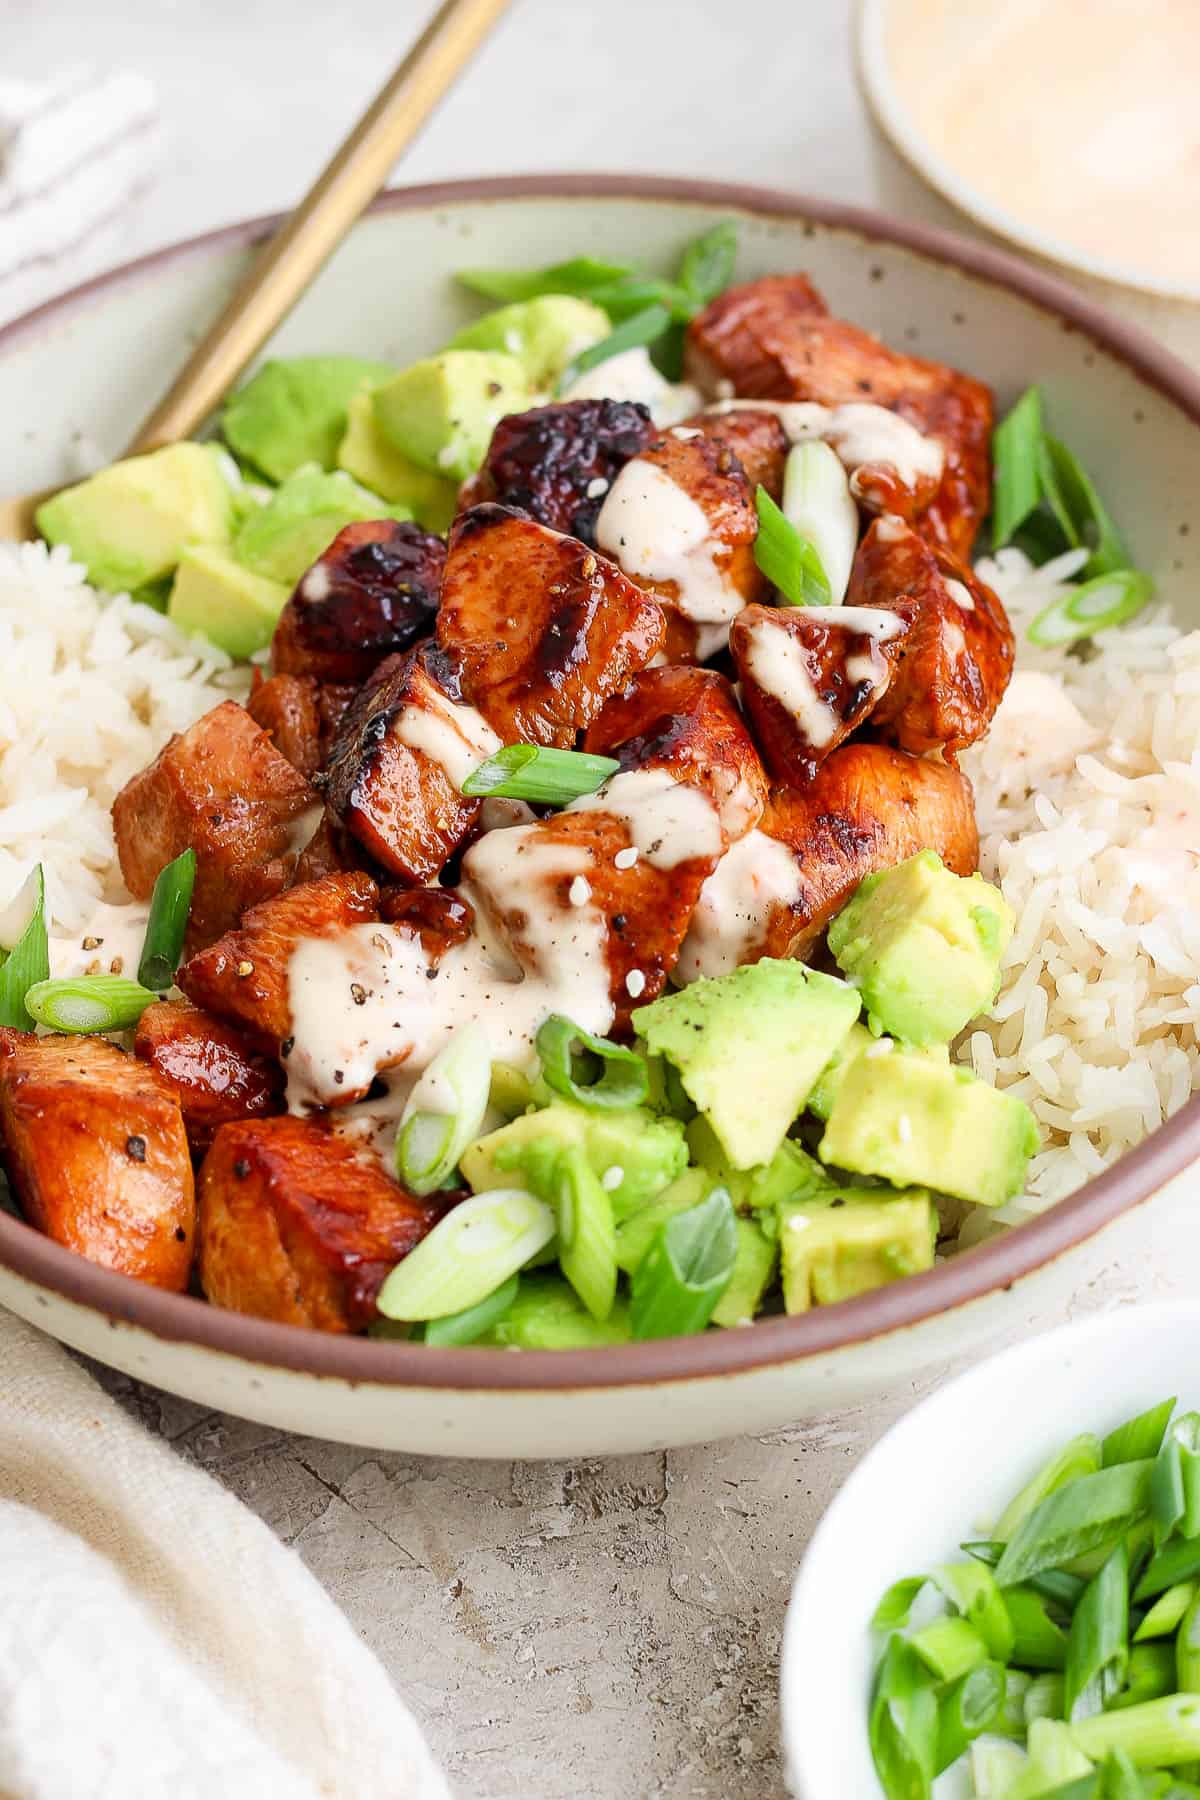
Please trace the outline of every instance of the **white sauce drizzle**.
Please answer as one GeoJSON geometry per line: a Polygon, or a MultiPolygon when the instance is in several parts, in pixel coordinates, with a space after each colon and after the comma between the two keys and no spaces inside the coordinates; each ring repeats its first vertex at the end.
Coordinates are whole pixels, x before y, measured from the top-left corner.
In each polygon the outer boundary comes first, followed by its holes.
{"type": "Polygon", "coordinates": [[[676,606],[689,619],[710,623],[727,623],[742,609],[744,599],[715,560],[719,552],[728,562],[728,549],[713,536],[706,512],[657,464],[636,456],[619,472],[596,520],[596,545],[616,561],[625,573],[639,581],[673,582],[677,591],[676,606]]]}
{"type": "Polygon", "coordinates": [[[145,903],[115,904],[100,903],[84,928],[68,936],[51,936],[48,941],[50,972],[53,979],[78,977],[90,971],[109,974],[114,960],[120,961],[119,973],[130,979],[136,979],[150,908],[145,903]],[[96,941],[91,948],[84,948],[85,942],[96,941]]]}
{"type": "MultiPolygon", "coordinates": [[[[566,810],[570,812],[598,810],[624,821],[639,856],[658,869],[669,869],[695,857],[719,857],[723,849],[722,821],[708,793],[697,787],[676,781],[667,769],[631,770],[616,774],[595,794],[577,799],[566,810]]],[[[736,806],[742,804],[736,794],[730,796],[736,806]]]]}
{"type": "Polygon", "coordinates": [[[687,383],[671,383],[655,368],[645,347],[636,347],[608,359],[588,370],[571,383],[562,397],[566,399],[589,398],[636,401],[647,406],[656,424],[665,428],[699,411],[704,401],[698,389],[687,383]]]}
{"type": "Polygon", "coordinates": [[[888,543],[900,542],[912,528],[896,514],[884,513],[879,516],[874,527],[875,534],[877,541],[888,543]]]}
{"type": "Polygon", "coordinates": [[[946,578],[945,583],[946,591],[954,602],[962,611],[970,613],[975,610],[975,603],[965,584],[953,578],[946,578]]]}
{"type": "Polygon", "coordinates": [[[813,682],[807,649],[784,630],[764,622],[751,626],[745,671],[764,693],[779,701],[795,719],[810,745],[819,749],[831,742],[840,723],[832,707],[820,697],[813,682]]]}
{"type": "Polygon", "coordinates": [[[800,897],[800,872],[794,855],[783,843],[756,829],[731,846],[702,887],[676,967],[676,978],[685,981],[724,975],[754,956],[765,940],[770,919],[777,910],[794,904],[800,897]]]}
{"type": "Polygon", "coordinates": [[[741,409],[765,410],[777,414],[792,444],[819,438],[830,444],[850,473],[866,465],[891,467],[906,487],[914,488],[922,477],[939,481],[945,466],[945,451],[940,439],[925,436],[898,414],[874,403],[852,402],[833,408],[814,402],[733,399],[715,403],[706,410],[720,412],[741,409]]]}
{"type": "Polygon", "coordinates": [[[289,824],[285,852],[298,855],[307,847],[318,829],[324,816],[324,806],[322,802],[318,802],[306,809],[289,824]]]}
{"type": "Polygon", "coordinates": [[[421,703],[410,702],[401,707],[391,727],[400,742],[424,755],[441,768],[455,788],[459,788],[473,771],[502,747],[502,741],[474,707],[454,703],[431,683],[423,690],[421,703]]]}
{"type": "Polygon", "coordinates": [[[328,599],[332,588],[332,582],[329,570],[323,563],[317,562],[310,568],[301,585],[302,596],[307,602],[318,604],[328,599]]]}

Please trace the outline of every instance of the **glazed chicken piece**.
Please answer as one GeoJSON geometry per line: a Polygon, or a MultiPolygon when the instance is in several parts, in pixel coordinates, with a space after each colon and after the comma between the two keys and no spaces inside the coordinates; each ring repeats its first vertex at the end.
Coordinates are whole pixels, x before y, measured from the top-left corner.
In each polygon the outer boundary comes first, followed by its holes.
{"type": "Polygon", "coordinates": [[[333,1332],[361,1331],[377,1315],[376,1299],[387,1273],[412,1250],[460,1195],[440,1194],[424,1201],[411,1196],[386,1174],[378,1160],[320,1122],[288,1116],[226,1124],[218,1131],[199,1176],[199,1274],[205,1294],[216,1305],[261,1318],[333,1332]]]}
{"type": "Polygon", "coordinates": [[[948,366],[896,353],[859,327],[829,316],[821,297],[803,276],[767,278],[727,290],[699,314],[688,327],[685,372],[711,393],[725,380],[740,397],[815,401],[830,407],[869,402],[895,412],[942,445],[946,457],[938,486],[912,483],[894,466],[859,469],[854,488],[865,504],[909,518],[921,515],[921,531],[965,560],[990,503],[990,441],[993,413],[990,389],[948,366]]]}
{"type": "Polygon", "coordinates": [[[789,447],[787,434],[777,414],[747,406],[720,412],[704,412],[693,415],[671,431],[678,438],[683,432],[699,432],[707,441],[733,452],[753,492],[761,484],[778,504],[782,494],[784,467],[789,447]]]}
{"type": "Polygon", "coordinates": [[[187,1288],[195,1238],[195,1201],[192,1168],[180,1105],[168,1082],[104,1038],[32,1035],[6,1030],[0,1033],[0,1126],[9,1176],[27,1221],[47,1236],[104,1268],[177,1293],[187,1288]]]}
{"type": "Polygon", "coordinates": [[[477,824],[481,802],[462,797],[461,784],[476,767],[501,748],[501,742],[477,710],[461,702],[461,692],[451,660],[431,642],[385,662],[348,711],[330,757],[325,792],[330,813],[360,842],[381,867],[406,882],[418,885],[435,877],[477,824]]]}
{"type": "Polygon", "coordinates": [[[437,643],[461,667],[463,692],[506,744],[521,741],[568,748],[599,712],[605,700],[660,650],[665,630],[662,609],[607,560],[572,537],[563,536],[503,506],[484,503],[461,515],[452,530],[437,628],[437,643]]]}
{"type": "Polygon", "coordinates": [[[276,672],[314,676],[323,683],[360,684],[385,656],[402,651],[430,633],[437,608],[445,555],[444,541],[411,522],[382,520],[351,524],[342,530],[321,558],[305,573],[279,618],[272,644],[272,665],[276,672]]]}
{"type": "Polygon", "coordinates": [[[196,1005],[239,1027],[254,1047],[277,1054],[292,1032],[288,982],[290,958],[302,939],[334,936],[348,928],[378,918],[379,894],[375,881],[359,871],[327,875],[248,909],[240,924],[209,947],[190,957],[178,970],[177,984],[196,1005]]]}
{"type": "Polygon", "coordinates": [[[131,779],[116,797],[112,810],[116,846],[125,883],[135,899],[149,899],[161,868],[189,847],[196,852],[197,867],[188,932],[188,947],[195,948],[212,941],[235,922],[245,907],[282,890],[292,880],[305,833],[296,823],[318,798],[304,775],[282,755],[244,707],[231,700],[220,703],[183,733],[173,736],[147,768],[131,779]]]}
{"type": "Polygon", "coordinates": [[[678,965],[685,979],[719,975],[743,962],[807,955],[865,875],[893,866],[922,849],[934,849],[955,874],[970,875],[978,864],[978,840],[970,783],[957,769],[879,744],[851,742],[832,752],[809,784],[774,788],[757,830],[735,845],[702,891],[678,965]]]}
{"type": "Polygon", "coordinates": [[[776,781],[799,784],[811,779],[822,762],[870,715],[888,689],[911,622],[911,614],[858,607],[751,607],[740,613],[731,630],[730,647],[740,680],[742,700],[767,766],[776,781]]]}
{"type": "Polygon", "coordinates": [[[627,461],[647,447],[659,435],[645,406],[632,402],[601,399],[579,399],[541,407],[502,418],[495,429],[484,464],[469,486],[468,505],[491,500],[523,511],[543,525],[595,547],[595,521],[611,483],[627,461]]]}
{"type": "Polygon", "coordinates": [[[247,699],[246,708],[252,718],[269,736],[274,746],[293,766],[310,779],[323,765],[320,685],[314,677],[289,674],[278,674],[258,684],[247,699]]]}
{"type": "Polygon", "coordinates": [[[949,759],[984,735],[1008,685],[1013,668],[1014,638],[1007,616],[997,596],[969,568],[897,520],[879,520],[871,528],[858,548],[849,583],[846,605],[889,610],[913,622],[902,641],[893,680],[871,715],[871,728],[913,754],[941,748],[949,759]]]}
{"type": "Polygon", "coordinates": [[[284,1075],[277,1062],[254,1051],[237,1029],[185,1001],[160,1001],[147,1008],[136,1025],[134,1053],[158,1073],[177,1096],[190,1145],[194,1151],[206,1150],[219,1126],[228,1122],[271,1115],[283,1110],[284,1075]]]}

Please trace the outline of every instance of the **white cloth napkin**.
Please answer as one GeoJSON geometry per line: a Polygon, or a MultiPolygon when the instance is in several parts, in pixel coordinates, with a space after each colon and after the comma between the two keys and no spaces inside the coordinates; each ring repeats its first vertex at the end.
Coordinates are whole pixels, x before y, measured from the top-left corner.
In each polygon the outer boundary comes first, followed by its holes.
{"type": "Polygon", "coordinates": [[[418,1729],[379,1665],[295,1554],[231,1495],[133,1422],[55,1342],[0,1311],[0,1795],[12,1800],[447,1800],[450,1794],[418,1729]]]}

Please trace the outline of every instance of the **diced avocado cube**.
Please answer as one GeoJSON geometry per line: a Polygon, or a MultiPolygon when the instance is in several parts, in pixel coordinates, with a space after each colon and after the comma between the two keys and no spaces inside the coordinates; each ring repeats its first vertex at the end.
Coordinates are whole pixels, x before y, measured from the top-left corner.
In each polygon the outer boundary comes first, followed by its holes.
{"type": "Polygon", "coordinates": [[[819,1149],[821,1161],[852,1172],[881,1177],[899,1187],[922,1185],[976,1204],[998,1206],[1022,1191],[1028,1159],[1038,1149],[1038,1129],[1026,1103],[988,1085],[962,1068],[943,1065],[927,1057],[897,1050],[877,1058],[860,1057],[851,1064],[840,1084],[819,1149]]]}
{"type": "Polygon", "coordinates": [[[712,1315],[712,1323],[726,1329],[752,1322],[775,1275],[779,1252],[778,1241],[752,1219],[740,1217],[736,1220],[737,1250],[732,1276],[712,1315]]]}
{"type": "Polygon", "coordinates": [[[687,1166],[687,1150],[681,1123],[638,1108],[607,1112],[589,1110],[565,1101],[523,1115],[474,1142],[464,1154],[460,1167],[473,1192],[524,1184],[536,1193],[552,1183],[554,1168],[563,1149],[581,1145],[592,1169],[609,1191],[618,1224],[675,1180],[687,1166]]]}
{"type": "MultiPolygon", "coordinates": [[[[866,1026],[857,1022],[824,1070],[808,1098],[807,1110],[822,1120],[828,1120],[837,1090],[847,1068],[861,1054],[876,1057],[890,1053],[895,1047],[894,1039],[875,1037],[866,1026]]],[[[949,1047],[943,1044],[917,1048],[906,1046],[911,1051],[943,1064],[949,1064],[949,1047]]]]}
{"type": "Polygon", "coordinates": [[[818,1077],[860,1013],[859,996],[847,984],[792,960],[763,959],[715,979],[701,979],[633,1013],[633,1025],[654,1054],[665,1055],[678,1069],[685,1090],[710,1123],[733,1168],[746,1169],[770,1163],[818,1077]]]}
{"type": "Polygon", "coordinates": [[[831,1194],[787,1203],[779,1210],[779,1240],[785,1309],[790,1315],[805,1312],[814,1304],[829,1305],[933,1266],[938,1219],[929,1194],[918,1192],[877,1199],[848,1188],[831,1194]]]}
{"type": "Polygon", "coordinates": [[[914,1045],[948,1043],[968,1022],[993,1003],[999,988],[1001,958],[1012,934],[1015,916],[1001,894],[977,874],[961,878],[947,869],[934,851],[922,851],[896,867],[866,877],[829,928],[828,945],[840,968],[859,985],[872,1032],[889,1034],[914,1045]]]}
{"type": "Polygon", "coordinates": [[[390,503],[409,507],[415,520],[425,529],[442,535],[447,531],[457,509],[458,483],[423,469],[386,439],[376,420],[373,393],[363,388],[350,402],[346,429],[337,453],[337,465],[390,503]]]}
{"type": "Polygon", "coordinates": [[[358,521],[410,517],[407,509],[392,507],[341,472],[327,473],[312,464],[289,475],[267,502],[243,521],[234,540],[234,556],[253,572],[292,587],[346,525],[358,521]]]}
{"type": "Polygon", "coordinates": [[[131,592],[171,574],[187,546],[204,543],[222,546],[229,544],[234,514],[232,491],[213,446],[182,443],[116,463],[46,501],[35,514],[39,531],[51,545],[67,544],[75,560],[83,564],[93,585],[112,592],[131,592]]]}
{"type": "Polygon", "coordinates": [[[506,414],[527,410],[535,398],[520,361],[506,353],[480,350],[449,350],[405,368],[374,393],[375,418],[387,440],[419,466],[442,477],[462,481],[476,471],[484,459],[496,422],[506,414]]]}
{"type": "Polygon", "coordinates": [[[603,1321],[594,1320],[565,1279],[551,1274],[522,1275],[516,1296],[508,1312],[477,1340],[478,1344],[533,1349],[564,1349],[593,1347],[629,1341],[632,1337],[627,1302],[619,1296],[609,1316],[603,1321]]]}
{"type": "Polygon", "coordinates": [[[207,546],[196,546],[183,551],[166,608],[169,617],[184,629],[204,635],[237,660],[244,660],[270,643],[275,625],[291,590],[286,585],[255,574],[236,562],[227,551],[207,546]]]}
{"type": "Polygon", "coordinates": [[[491,1069],[491,1078],[489,1092],[489,1107],[502,1115],[505,1120],[512,1120],[527,1111],[534,1102],[533,1086],[526,1074],[514,1065],[502,1062],[493,1062],[491,1069]]]}
{"type": "Polygon", "coordinates": [[[824,1167],[791,1138],[785,1138],[769,1163],[746,1170],[736,1170],[726,1155],[708,1119],[700,1115],[686,1128],[691,1161],[708,1172],[715,1183],[727,1188],[738,1212],[773,1212],[778,1204],[801,1194],[830,1185],[830,1178],[824,1167]]]}
{"type": "Polygon", "coordinates": [[[618,1268],[631,1275],[640,1263],[660,1227],[676,1215],[700,1203],[715,1184],[707,1171],[689,1168],[660,1193],[627,1217],[618,1228],[616,1254],[618,1268]]]}
{"type": "Polygon", "coordinates": [[[235,452],[275,482],[282,482],[302,466],[313,463],[332,471],[345,429],[349,403],[360,389],[386,381],[395,371],[392,365],[345,355],[298,357],[268,361],[227,403],[221,421],[222,436],[235,452]]]}
{"type": "Polygon", "coordinates": [[[609,336],[613,327],[606,311],[588,301],[568,295],[547,295],[499,308],[458,332],[447,347],[451,350],[463,349],[501,351],[513,356],[521,364],[530,387],[536,390],[549,390],[581,351],[609,336]]]}
{"type": "Polygon", "coordinates": [[[696,1118],[696,1109],[683,1087],[676,1067],[665,1058],[651,1055],[640,1040],[635,1047],[642,1056],[646,1064],[648,1077],[648,1092],[645,1104],[653,1111],[675,1117],[686,1123],[696,1118]]]}

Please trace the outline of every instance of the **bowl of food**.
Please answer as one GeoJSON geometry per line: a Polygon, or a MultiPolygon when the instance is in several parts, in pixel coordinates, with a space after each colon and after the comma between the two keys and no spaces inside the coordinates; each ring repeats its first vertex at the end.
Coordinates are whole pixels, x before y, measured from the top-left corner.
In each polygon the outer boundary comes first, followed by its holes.
{"type": "Polygon", "coordinates": [[[1123,1291],[1185,1287],[1194,1253],[1185,1176],[1197,1153],[1197,640],[1187,634],[1199,554],[1190,516],[1200,383],[1150,343],[1000,254],[876,217],[764,191],[595,176],[471,183],[391,194],[361,223],[202,442],[106,463],[239,273],[262,221],[181,246],[70,295],[0,334],[1,481],[14,490],[74,480],[38,514],[46,543],[0,547],[5,676],[0,801],[0,1113],[11,1192],[0,1218],[0,1300],[79,1347],[178,1392],[284,1426],[381,1446],[472,1454],[576,1454],[689,1441],[892,1397],[989,1343],[1123,1291]]]}
{"type": "Polygon", "coordinates": [[[994,1356],[933,1394],[895,1425],[857,1467],[826,1514],[804,1556],[785,1625],[781,1681],[783,1728],[791,1789],[802,1800],[938,1793],[973,1800],[1019,1800],[1041,1794],[1192,1796],[1200,1741],[1200,1464],[1196,1392],[1188,1385],[1200,1345],[1200,1308],[1188,1301],[1127,1308],[1053,1332],[994,1356]]]}

